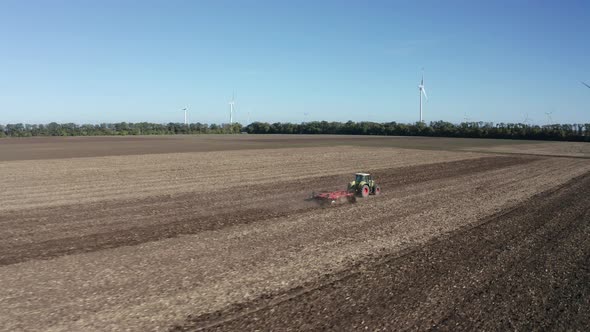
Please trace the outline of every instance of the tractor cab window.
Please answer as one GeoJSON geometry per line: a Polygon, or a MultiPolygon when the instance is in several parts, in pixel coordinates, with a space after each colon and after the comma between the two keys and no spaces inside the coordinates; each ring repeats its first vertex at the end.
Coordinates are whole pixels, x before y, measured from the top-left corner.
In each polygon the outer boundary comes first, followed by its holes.
{"type": "Polygon", "coordinates": [[[364,176],[359,174],[360,175],[356,175],[356,177],[355,182],[358,183],[365,181],[365,177],[364,176]]]}

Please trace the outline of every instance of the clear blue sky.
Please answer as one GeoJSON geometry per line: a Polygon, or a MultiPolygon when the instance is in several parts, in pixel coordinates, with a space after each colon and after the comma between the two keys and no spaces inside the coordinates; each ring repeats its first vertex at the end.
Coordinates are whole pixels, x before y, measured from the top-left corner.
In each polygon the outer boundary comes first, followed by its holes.
{"type": "Polygon", "coordinates": [[[413,122],[418,121],[418,87],[421,67],[425,67],[425,83],[429,99],[424,106],[424,121],[439,120],[461,122],[466,114],[475,121],[520,122],[526,113],[536,123],[546,123],[545,112],[552,112],[554,122],[590,122],[590,90],[579,82],[590,81],[590,1],[326,1],[104,1],[51,1],[1,0],[0,5],[0,123],[33,123],[62,122],[93,123],[126,121],[183,122],[183,105],[190,105],[190,122],[222,123],[228,121],[228,98],[236,91],[237,122],[246,123],[248,111],[251,121],[294,122],[317,120],[339,121],[354,120],[413,122]]]}

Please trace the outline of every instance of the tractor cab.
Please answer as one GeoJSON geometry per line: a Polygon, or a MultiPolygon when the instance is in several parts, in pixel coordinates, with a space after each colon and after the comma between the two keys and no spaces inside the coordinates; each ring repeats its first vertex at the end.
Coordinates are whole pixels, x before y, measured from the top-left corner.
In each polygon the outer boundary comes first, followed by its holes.
{"type": "Polygon", "coordinates": [[[370,174],[364,173],[356,173],[355,176],[355,180],[354,182],[358,184],[362,182],[368,182],[372,180],[372,176],[370,174]]]}
{"type": "Polygon", "coordinates": [[[365,173],[355,173],[355,180],[349,183],[348,187],[348,191],[353,192],[362,197],[366,197],[370,194],[375,195],[379,195],[381,191],[380,187],[374,182],[372,175],[365,173]]]}

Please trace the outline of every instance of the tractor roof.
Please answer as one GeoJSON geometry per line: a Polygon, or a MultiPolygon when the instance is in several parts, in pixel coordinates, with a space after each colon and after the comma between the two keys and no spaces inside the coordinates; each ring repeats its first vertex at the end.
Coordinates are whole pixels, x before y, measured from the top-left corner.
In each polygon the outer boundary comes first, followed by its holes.
{"type": "Polygon", "coordinates": [[[371,174],[365,173],[355,173],[355,175],[368,176],[371,174]]]}

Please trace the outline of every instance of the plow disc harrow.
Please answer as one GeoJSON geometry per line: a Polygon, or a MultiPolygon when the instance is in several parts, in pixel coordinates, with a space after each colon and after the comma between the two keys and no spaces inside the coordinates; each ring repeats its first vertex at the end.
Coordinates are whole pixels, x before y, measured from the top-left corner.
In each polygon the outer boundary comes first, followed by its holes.
{"type": "Polygon", "coordinates": [[[356,197],[354,192],[350,192],[346,190],[341,191],[325,192],[316,193],[312,193],[311,198],[312,199],[317,201],[321,204],[333,204],[347,202],[352,203],[356,202],[356,197]]]}

